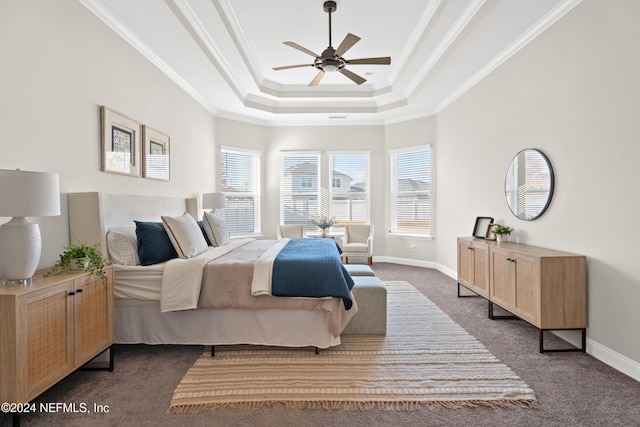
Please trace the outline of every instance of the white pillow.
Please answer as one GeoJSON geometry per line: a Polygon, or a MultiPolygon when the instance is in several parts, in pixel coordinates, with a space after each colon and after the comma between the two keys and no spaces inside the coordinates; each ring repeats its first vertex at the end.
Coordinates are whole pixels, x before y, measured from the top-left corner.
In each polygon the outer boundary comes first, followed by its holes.
{"type": "Polygon", "coordinates": [[[180,258],[191,258],[209,249],[200,228],[194,218],[190,214],[186,213],[179,217],[161,216],[164,227],[177,253],[180,258]]]}
{"type": "Polygon", "coordinates": [[[203,216],[203,222],[205,231],[209,240],[213,246],[222,246],[228,244],[230,240],[228,229],[222,217],[206,211],[203,216]]]}
{"type": "Polygon", "coordinates": [[[107,232],[106,239],[107,249],[111,262],[115,264],[126,265],[140,265],[140,260],[138,254],[137,239],[135,227],[112,227],[107,232]]]}

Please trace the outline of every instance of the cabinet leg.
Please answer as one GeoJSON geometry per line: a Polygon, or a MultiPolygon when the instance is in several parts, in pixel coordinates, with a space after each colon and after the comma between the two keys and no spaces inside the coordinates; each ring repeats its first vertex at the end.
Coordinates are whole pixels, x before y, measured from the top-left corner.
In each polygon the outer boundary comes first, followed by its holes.
{"type": "Polygon", "coordinates": [[[577,330],[581,331],[581,347],[579,348],[554,349],[544,349],[544,331],[550,331],[554,329],[539,329],[539,353],[552,352],[586,352],[586,328],[570,328],[568,329],[561,329],[564,330],[577,330]]]}
{"type": "Polygon", "coordinates": [[[114,368],[114,346],[110,346],[107,350],[109,351],[109,357],[108,366],[106,367],[102,367],[86,366],[86,365],[78,369],[80,371],[106,371],[113,372],[114,368]]]}
{"type": "Polygon", "coordinates": [[[493,320],[519,319],[518,318],[518,317],[514,315],[495,315],[494,312],[494,304],[492,301],[488,300],[488,317],[493,320]]]}
{"type": "Polygon", "coordinates": [[[457,296],[458,298],[471,297],[479,297],[481,296],[477,294],[469,295],[462,295],[460,291],[461,291],[461,286],[466,288],[465,286],[458,282],[457,285],[457,296]]]}

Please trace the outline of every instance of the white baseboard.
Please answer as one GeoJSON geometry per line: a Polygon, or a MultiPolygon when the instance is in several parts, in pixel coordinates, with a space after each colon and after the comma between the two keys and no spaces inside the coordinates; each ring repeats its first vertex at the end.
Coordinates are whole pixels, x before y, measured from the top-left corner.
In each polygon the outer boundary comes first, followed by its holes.
{"type": "Polygon", "coordinates": [[[419,267],[437,269],[437,264],[433,262],[413,259],[400,258],[396,257],[380,256],[373,257],[373,262],[385,262],[402,265],[416,266],[419,267]]]}
{"type": "MultiPolygon", "coordinates": [[[[591,339],[587,338],[586,352],[595,358],[638,381],[640,381],[640,363],[629,358],[591,339]]],[[[454,279],[457,280],[457,272],[435,262],[417,260],[392,257],[375,257],[375,261],[393,263],[403,265],[417,266],[427,268],[433,268],[454,279]]],[[[575,346],[580,347],[580,334],[574,331],[556,331],[555,334],[575,346]]]]}
{"type": "Polygon", "coordinates": [[[593,340],[587,339],[587,352],[595,358],[638,381],[640,381],[640,363],[637,362],[593,340]]]}

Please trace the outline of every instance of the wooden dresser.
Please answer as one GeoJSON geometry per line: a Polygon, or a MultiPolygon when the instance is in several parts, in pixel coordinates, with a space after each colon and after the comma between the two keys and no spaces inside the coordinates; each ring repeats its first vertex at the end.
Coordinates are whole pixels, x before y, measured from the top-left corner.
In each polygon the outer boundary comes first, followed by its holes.
{"type": "MultiPolygon", "coordinates": [[[[106,267],[107,280],[105,284],[84,271],[48,277],[44,277],[45,271],[36,272],[33,284],[24,286],[0,285],[0,393],[0,402],[27,403],[112,345],[114,340],[113,317],[113,276],[112,267],[106,267]]],[[[109,369],[113,369],[111,359],[109,369]]]]}
{"type": "Polygon", "coordinates": [[[458,252],[458,296],[462,286],[489,300],[489,318],[505,318],[505,316],[493,316],[493,304],[497,305],[538,328],[540,332],[540,352],[549,351],[575,351],[575,349],[560,350],[544,349],[544,330],[579,330],[582,334],[582,346],[579,350],[584,352],[586,348],[587,304],[586,256],[517,243],[501,243],[468,237],[460,237],[457,242],[458,252]]]}

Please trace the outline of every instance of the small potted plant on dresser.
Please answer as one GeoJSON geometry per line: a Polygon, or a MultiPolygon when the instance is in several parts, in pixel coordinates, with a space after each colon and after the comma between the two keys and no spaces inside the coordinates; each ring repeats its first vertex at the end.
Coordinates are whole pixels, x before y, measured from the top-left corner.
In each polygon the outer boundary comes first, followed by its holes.
{"type": "Polygon", "coordinates": [[[490,231],[494,234],[495,238],[496,236],[497,243],[506,242],[507,240],[507,236],[509,236],[513,230],[514,229],[508,226],[499,225],[495,227],[490,231]]]}
{"type": "Polygon", "coordinates": [[[321,229],[321,236],[323,237],[327,237],[327,229],[328,229],[334,225],[336,221],[335,218],[329,218],[325,216],[320,216],[320,217],[312,219],[313,224],[321,229]]]}
{"type": "Polygon", "coordinates": [[[45,276],[55,275],[76,270],[84,270],[91,273],[96,279],[100,279],[104,284],[106,280],[106,275],[103,268],[108,265],[102,254],[95,245],[91,246],[80,242],[75,244],[71,244],[67,246],[53,267],[45,276]]]}

